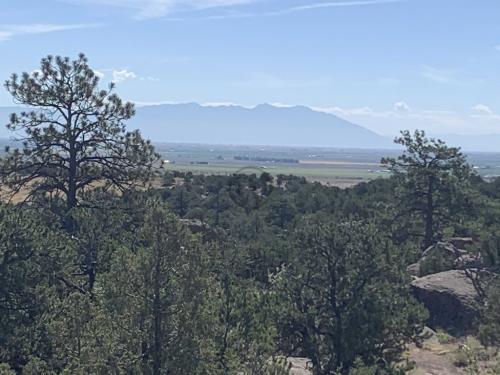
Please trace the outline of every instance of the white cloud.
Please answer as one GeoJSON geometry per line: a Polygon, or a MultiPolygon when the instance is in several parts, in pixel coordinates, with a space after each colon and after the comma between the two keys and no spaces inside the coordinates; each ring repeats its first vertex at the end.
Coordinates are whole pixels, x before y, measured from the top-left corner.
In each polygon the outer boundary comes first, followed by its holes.
{"type": "Polygon", "coordinates": [[[473,106],[474,114],[443,110],[412,109],[408,111],[403,109],[409,109],[402,102],[394,103],[392,110],[375,110],[371,107],[343,108],[335,106],[331,107],[313,107],[312,109],[323,112],[334,114],[382,135],[391,136],[396,136],[401,129],[423,129],[432,134],[460,134],[464,135],[483,134],[500,134],[500,115],[494,113],[489,107],[482,105],[473,106]]]}
{"type": "Polygon", "coordinates": [[[491,108],[486,105],[482,104],[477,104],[472,108],[476,114],[485,115],[493,115],[493,112],[491,108]]]}
{"type": "Polygon", "coordinates": [[[212,8],[232,6],[251,3],[262,0],[60,0],[67,2],[85,5],[91,4],[118,7],[131,9],[135,11],[135,17],[139,19],[144,19],[159,18],[178,10],[199,10],[212,8]]]}
{"type": "Polygon", "coordinates": [[[421,76],[429,80],[439,83],[449,83],[455,81],[454,77],[455,71],[440,69],[430,66],[424,65],[421,72],[421,76]]]}
{"type": "Polygon", "coordinates": [[[279,102],[271,102],[273,103],[268,103],[272,106],[279,108],[292,108],[296,106],[279,102]]]}
{"type": "Polygon", "coordinates": [[[94,70],[94,72],[99,78],[103,78],[105,76],[105,72],[109,72],[112,77],[111,81],[115,83],[119,83],[124,81],[133,79],[137,79],[141,81],[154,82],[159,82],[161,79],[151,76],[142,76],[135,72],[130,70],[126,67],[121,67],[119,68],[94,70]]]}
{"type": "MultiPolygon", "coordinates": [[[[125,8],[131,9],[135,11],[135,18],[140,19],[149,19],[162,17],[180,11],[193,11],[214,8],[229,7],[260,2],[264,2],[266,0],[59,0],[62,1],[84,5],[92,4],[125,8]]],[[[260,13],[234,13],[218,15],[212,15],[200,17],[202,19],[213,19],[244,18],[262,16],[275,16],[288,13],[328,8],[366,6],[405,2],[405,0],[349,0],[347,1],[337,1],[317,2],[301,5],[282,8],[277,10],[260,13]]],[[[180,21],[187,18],[169,18],[169,20],[175,20],[180,21]]]]}
{"type": "Polygon", "coordinates": [[[0,42],[8,40],[14,35],[12,32],[0,30],[0,42]]]}
{"type": "Polygon", "coordinates": [[[94,70],[94,73],[97,77],[101,79],[104,78],[105,74],[102,72],[98,70],[94,70]]]}
{"type": "Polygon", "coordinates": [[[125,81],[125,80],[137,78],[137,75],[133,72],[126,69],[121,69],[123,70],[113,70],[112,74],[113,78],[113,82],[118,83],[125,81]]]}
{"type": "Polygon", "coordinates": [[[404,0],[360,0],[356,1],[338,1],[320,2],[299,6],[295,6],[282,11],[276,13],[293,12],[309,10],[326,8],[343,7],[363,6],[396,3],[402,2],[404,0]]]}
{"type": "Polygon", "coordinates": [[[239,106],[239,105],[233,102],[207,102],[207,103],[200,104],[205,107],[226,107],[239,106]]]}
{"type": "Polygon", "coordinates": [[[403,101],[399,101],[399,102],[394,103],[393,108],[394,112],[399,113],[407,113],[411,112],[411,108],[410,107],[407,103],[403,101]]]}
{"type": "MultiPolygon", "coordinates": [[[[191,102],[166,101],[145,101],[129,100],[139,107],[148,106],[169,105],[191,104],[191,102]]],[[[206,102],[206,103],[199,104],[203,107],[229,107],[236,106],[250,109],[255,107],[253,106],[247,106],[239,104],[232,102],[206,102]]]]}
{"type": "Polygon", "coordinates": [[[16,36],[20,35],[39,34],[72,30],[81,29],[92,28],[102,26],[98,24],[41,24],[37,23],[35,24],[22,24],[4,25],[0,25],[0,42],[8,40],[16,36]]]}

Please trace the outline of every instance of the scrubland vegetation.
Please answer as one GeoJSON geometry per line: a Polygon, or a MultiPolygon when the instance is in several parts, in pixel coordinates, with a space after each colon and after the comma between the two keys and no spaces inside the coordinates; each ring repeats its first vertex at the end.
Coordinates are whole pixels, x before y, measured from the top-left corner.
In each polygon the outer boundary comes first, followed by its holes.
{"type": "Polygon", "coordinates": [[[38,72],[13,77],[4,85],[26,112],[11,117],[9,126],[22,138],[22,148],[9,150],[0,161],[2,190],[13,195],[22,190],[26,193],[21,203],[10,203],[7,194],[0,207],[0,374],[288,374],[288,357],[307,357],[315,375],[340,374],[405,374],[413,368],[405,353],[410,345],[422,345],[424,327],[432,321],[433,309],[414,296],[412,280],[457,269],[469,275],[478,294],[473,300],[475,315],[470,327],[453,327],[452,336],[439,330],[438,340],[460,340],[461,328],[477,338],[478,350],[463,345],[455,362],[471,373],[497,373],[495,351],[500,339],[500,179],[487,183],[477,176],[460,150],[426,137],[423,132],[404,132],[396,141],[406,148],[400,157],[381,160],[392,173],[390,178],[363,182],[348,190],[331,187],[293,176],[261,174],[218,176],[159,170],[159,158],[152,145],[137,132],[126,133],[125,121],[134,115],[133,105],[121,101],[110,89],[102,90],[84,55],[75,60],[47,57],[38,72]],[[407,267],[420,261],[428,248],[454,238],[471,238],[462,256],[474,257],[474,266],[458,266],[441,252],[428,257],[413,277],[407,267]],[[160,175],[163,186],[145,189],[148,181],[160,175]],[[480,364],[487,360],[477,353],[487,353],[488,366],[480,364]]]}

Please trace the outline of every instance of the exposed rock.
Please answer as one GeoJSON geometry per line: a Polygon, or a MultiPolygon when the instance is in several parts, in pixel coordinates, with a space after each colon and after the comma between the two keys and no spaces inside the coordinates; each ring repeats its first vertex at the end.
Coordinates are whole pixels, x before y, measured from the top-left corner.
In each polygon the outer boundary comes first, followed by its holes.
{"type": "Polygon", "coordinates": [[[430,346],[439,344],[439,341],[437,333],[432,329],[426,326],[425,326],[423,330],[418,335],[414,341],[413,344],[414,345],[418,348],[422,348],[430,346]]]}
{"type": "Polygon", "coordinates": [[[419,336],[422,341],[426,344],[438,344],[439,342],[436,331],[426,326],[420,334],[419,336]]]}
{"type": "Polygon", "coordinates": [[[454,265],[455,269],[463,270],[466,269],[482,269],[484,265],[483,264],[482,259],[480,254],[475,255],[471,254],[467,254],[461,256],[455,260],[454,265]]]}
{"type": "Polygon", "coordinates": [[[431,253],[436,252],[440,252],[444,254],[448,255],[452,257],[457,257],[461,255],[467,254],[467,251],[462,249],[462,248],[455,246],[453,243],[449,242],[437,242],[436,244],[429,247],[423,252],[422,257],[423,258],[424,258],[430,255],[431,253]]]}
{"type": "Polygon", "coordinates": [[[291,366],[290,369],[290,375],[311,375],[312,373],[312,366],[311,362],[308,358],[294,357],[288,357],[287,360],[291,366]]]}
{"type": "Polygon", "coordinates": [[[429,247],[423,252],[421,257],[418,262],[408,266],[407,270],[410,275],[415,276],[422,276],[450,270],[460,270],[474,268],[483,268],[480,256],[469,252],[457,246],[471,243],[472,239],[468,238],[452,238],[449,240],[455,242],[439,242],[429,247]]]}
{"type": "Polygon", "coordinates": [[[419,262],[411,264],[407,267],[407,271],[410,276],[420,277],[420,264],[419,262]]]}
{"type": "Polygon", "coordinates": [[[437,345],[421,348],[411,345],[409,349],[409,360],[415,363],[415,368],[407,374],[410,375],[460,375],[464,374],[464,370],[455,366],[453,362],[454,356],[451,349],[437,345]]]}
{"type": "Polygon", "coordinates": [[[461,335],[470,331],[476,318],[478,317],[478,294],[471,281],[466,275],[464,271],[458,270],[452,270],[430,275],[414,280],[411,284],[415,297],[426,306],[430,314],[428,325],[433,328],[439,327],[461,335]]]}

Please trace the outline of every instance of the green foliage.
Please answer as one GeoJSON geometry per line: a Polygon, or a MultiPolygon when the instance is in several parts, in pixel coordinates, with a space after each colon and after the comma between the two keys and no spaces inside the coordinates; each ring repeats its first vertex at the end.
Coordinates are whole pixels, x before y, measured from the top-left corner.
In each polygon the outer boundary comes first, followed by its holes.
{"type": "Polygon", "coordinates": [[[465,212],[472,214],[472,204],[469,186],[473,175],[471,167],[467,163],[465,157],[458,148],[448,147],[442,140],[429,139],[425,136],[425,132],[416,130],[413,135],[408,131],[402,131],[401,136],[395,139],[395,143],[405,146],[405,152],[397,158],[383,158],[381,162],[392,172],[397,185],[396,196],[401,218],[404,218],[403,224],[410,229],[408,234],[423,237],[422,249],[425,249],[441,239],[446,226],[450,224],[465,212]]]}
{"type": "MultiPolygon", "coordinates": [[[[111,92],[98,90],[98,80],[82,55],[77,60],[44,58],[41,72],[11,78],[5,85],[18,102],[32,107],[33,112],[11,117],[11,128],[25,130],[29,140],[21,150],[11,150],[2,161],[4,188],[28,188],[30,205],[0,204],[0,374],[103,374],[284,375],[289,373],[288,355],[308,357],[314,365],[314,375],[348,374],[361,375],[402,375],[410,369],[403,356],[406,345],[420,335],[427,314],[411,296],[406,266],[416,260],[422,246],[445,234],[480,232],[482,257],[491,275],[498,275],[500,204],[500,183],[487,184],[476,179],[459,150],[425,137],[424,132],[404,133],[397,141],[408,149],[399,159],[385,159],[395,178],[377,180],[344,190],[307,182],[304,178],[280,175],[275,180],[269,175],[196,176],[191,173],[168,172],[160,189],[143,191],[130,189],[135,182],[151,177],[154,149],[137,134],[126,134],[122,123],[133,114],[133,108],[111,92]],[[62,99],[72,103],[72,110],[81,111],[80,116],[64,123],[49,110],[62,99]],[[68,140],[65,131],[83,133],[68,140]],[[73,96],[72,89],[82,94],[83,102],[73,96]],[[112,185],[124,188],[119,195],[112,185]],[[76,154],[64,150],[75,146],[76,154]]],[[[482,318],[481,339],[487,345],[499,345],[500,289],[497,285],[490,290],[482,318]]],[[[449,259],[431,252],[422,263],[423,274],[449,268],[449,259]]],[[[468,352],[460,352],[469,371],[477,369],[468,352]]],[[[439,341],[449,340],[438,332],[439,341]]]]}
{"type": "Polygon", "coordinates": [[[115,329],[124,336],[115,344],[124,349],[128,357],[140,362],[141,369],[153,374],[186,372],[193,374],[199,373],[204,362],[200,360],[204,333],[207,322],[203,315],[207,284],[204,252],[199,241],[193,238],[186,228],[156,199],[147,203],[144,225],[138,233],[139,239],[138,247],[132,252],[127,249],[120,250],[113,259],[109,273],[105,277],[102,287],[105,306],[109,315],[113,316],[121,322],[122,327],[115,329]]]}
{"type": "Polygon", "coordinates": [[[50,343],[47,339],[41,319],[48,300],[57,290],[60,280],[70,280],[64,265],[72,248],[71,240],[62,232],[50,227],[45,221],[51,217],[46,218],[35,210],[27,209],[20,209],[7,205],[0,204],[0,362],[9,363],[17,371],[29,361],[33,352],[42,357],[50,354],[50,343]]]}
{"type": "Polygon", "coordinates": [[[419,261],[420,266],[420,270],[419,275],[421,277],[428,275],[450,270],[454,268],[454,258],[448,253],[439,249],[439,245],[435,245],[433,249],[427,253],[425,257],[419,261]]]}
{"type": "Polygon", "coordinates": [[[436,335],[439,343],[442,344],[448,344],[452,343],[456,341],[456,339],[445,331],[441,329],[439,329],[436,331],[436,335]]]}
{"type": "MultiPolygon", "coordinates": [[[[120,197],[98,190],[86,196],[94,208],[78,207],[70,211],[72,226],[68,231],[64,216],[42,211],[4,207],[6,214],[1,220],[7,240],[3,242],[6,250],[25,242],[29,256],[15,265],[27,271],[2,274],[6,294],[16,291],[37,303],[37,309],[27,321],[24,313],[14,320],[7,315],[2,333],[1,360],[26,373],[101,373],[155,373],[167,371],[195,374],[286,374],[289,366],[279,360],[279,353],[298,352],[292,346],[299,342],[295,331],[286,325],[287,320],[302,318],[289,308],[295,302],[283,290],[283,285],[293,285],[290,270],[304,270],[302,257],[298,254],[300,218],[314,212],[319,220],[325,220],[347,202],[357,200],[356,194],[288,178],[282,180],[283,190],[276,192],[270,181],[250,176],[214,177],[190,176],[183,183],[158,192],[127,193],[120,197]],[[184,204],[185,217],[198,216],[208,221],[211,235],[193,236],[159,197],[172,204],[178,215],[179,187],[186,193],[184,204]],[[37,257],[34,248],[45,256],[37,257]],[[202,242],[209,237],[216,242],[202,242]],[[297,235],[291,236],[289,231],[297,231],[297,235]]],[[[355,304],[349,313],[354,317],[377,315],[376,309],[363,316],[361,305],[355,304]]],[[[375,262],[385,270],[387,258],[381,256],[375,262]]],[[[389,329],[397,320],[388,325],[375,318],[373,323],[389,329]]],[[[379,353],[368,356],[368,364],[375,362],[379,353]]],[[[393,303],[404,306],[405,296],[393,303]]],[[[362,268],[352,274],[361,276],[362,268]]],[[[41,199],[40,204],[51,204],[41,199]]]]}
{"type": "Polygon", "coordinates": [[[382,360],[389,368],[398,361],[407,341],[416,336],[423,327],[421,323],[425,314],[410,295],[402,265],[405,260],[396,251],[386,236],[373,224],[348,219],[343,221],[328,223],[306,220],[301,222],[296,234],[293,263],[287,268],[282,287],[289,303],[283,323],[288,329],[284,334],[289,346],[299,346],[303,355],[311,359],[317,375],[329,374],[336,370],[346,371],[354,367],[357,359],[370,366],[382,360]]]}
{"type": "Polygon", "coordinates": [[[8,364],[4,363],[0,363],[0,375],[15,375],[15,371],[12,370],[8,364]]]}
{"type": "Polygon", "coordinates": [[[459,347],[455,353],[455,357],[453,362],[455,366],[465,368],[466,374],[471,375],[479,375],[479,369],[478,360],[477,356],[475,352],[472,348],[465,344],[464,344],[459,347]]]}
{"type": "Polygon", "coordinates": [[[500,347],[500,282],[498,282],[492,286],[487,301],[487,305],[484,309],[482,315],[482,321],[480,327],[480,338],[484,345],[500,347]]]}

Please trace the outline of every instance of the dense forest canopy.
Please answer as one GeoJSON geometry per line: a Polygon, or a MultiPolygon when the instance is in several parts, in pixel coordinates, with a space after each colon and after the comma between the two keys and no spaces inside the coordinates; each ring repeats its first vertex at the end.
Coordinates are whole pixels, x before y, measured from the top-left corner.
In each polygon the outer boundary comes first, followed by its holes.
{"type": "MultiPolygon", "coordinates": [[[[220,176],[154,170],[157,157],[152,145],[137,133],[126,133],[123,122],[133,115],[133,107],[108,90],[99,90],[99,81],[82,55],[76,60],[48,57],[42,60],[41,72],[12,77],[5,85],[16,101],[32,110],[10,118],[10,129],[23,129],[24,147],[9,151],[1,160],[1,188],[14,193],[24,188],[29,198],[21,204],[0,202],[0,374],[231,374],[276,375],[289,373],[286,357],[308,357],[315,375],[346,374],[404,374],[412,366],[405,356],[408,345],[421,342],[432,313],[412,294],[412,278],[454,269],[444,254],[427,255],[432,246],[456,237],[475,239],[467,252],[482,264],[464,269],[482,292],[476,320],[470,328],[485,346],[500,346],[500,178],[488,184],[475,175],[460,150],[426,137],[423,132],[404,132],[396,141],[406,147],[401,157],[381,160],[393,171],[391,176],[344,189],[312,183],[301,177],[263,173],[220,176]],[[150,187],[143,184],[155,174],[162,186],[150,187]],[[416,277],[407,268],[425,258],[416,277]]],[[[476,362],[470,361],[469,371],[475,371],[476,362]]],[[[493,367],[479,371],[499,371],[493,367]]]]}

